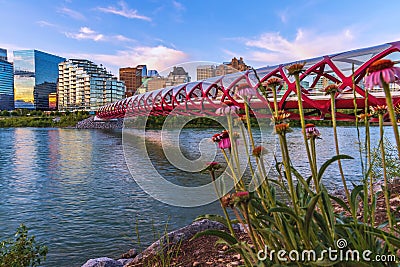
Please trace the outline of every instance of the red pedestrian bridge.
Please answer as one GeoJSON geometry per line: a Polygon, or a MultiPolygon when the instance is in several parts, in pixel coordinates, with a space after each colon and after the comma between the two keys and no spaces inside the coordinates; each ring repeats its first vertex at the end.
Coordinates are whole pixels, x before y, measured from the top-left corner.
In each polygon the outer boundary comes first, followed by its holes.
{"type": "MultiPolygon", "coordinates": [[[[289,76],[285,67],[293,63],[263,67],[256,70],[250,70],[188,83],[135,95],[99,108],[96,115],[99,119],[106,120],[128,116],[145,116],[149,115],[164,116],[169,114],[202,116],[215,114],[216,109],[222,107],[228,102],[242,108],[244,107],[243,98],[238,95],[238,88],[253,88],[257,90],[256,95],[251,98],[250,104],[253,115],[268,117],[266,110],[273,109],[273,102],[272,91],[264,97],[259,88],[260,84],[264,84],[270,77],[277,77],[282,79],[284,83],[278,90],[278,101],[279,108],[291,113],[290,119],[297,119],[298,116],[295,111],[298,103],[294,78],[289,76]]],[[[318,120],[325,119],[325,115],[330,113],[331,102],[329,95],[325,95],[323,88],[332,83],[338,83],[342,91],[335,96],[335,104],[338,111],[336,115],[338,120],[355,120],[353,111],[355,104],[358,109],[363,109],[365,105],[372,106],[385,104],[385,98],[382,88],[374,88],[366,90],[364,86],[364,79],[367,69],[374,61],[384,58],[390,59],[396,62],[400,60],[400,41],[311,59],[296,61],[306,63],[304,72],[300,77],[302,88],[301,96],[307,119],[318,120]]],[[[395,105],[400,105],[400,87],[394,83],[391,87],[393,100],[395,105]]]]}

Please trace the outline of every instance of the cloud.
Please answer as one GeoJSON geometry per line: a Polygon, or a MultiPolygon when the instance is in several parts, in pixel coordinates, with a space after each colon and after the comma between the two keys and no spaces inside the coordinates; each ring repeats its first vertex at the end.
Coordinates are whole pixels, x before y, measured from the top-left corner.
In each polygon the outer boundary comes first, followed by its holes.
{"type": "Polygon", "coordinates": [[[289,12],[287,8],[284,10],[278,11],[277,14],[280,19],[282,23],[286,24],[288,21],[288,12],[289,12]]]}
{"type": "Polygon", "coordinates": [[[160,45],[155,47],[141,46],[119,51],[115,54],[75,54],[69,56],[76,58],[84,58],[92,60],[97,64],[102,64],[108,67],[115,75],[120,67],[133,66],[141,64],[146,64],[151,69],[156,69],[160,71],[175,64],[188,60],[188,55],[182,51],[160,45]]]}
{"type": "Polygon", "coordinates": [[[98,10],[105,13],[109,13],[122,16],[127,18],[134,19],[139,19],[149,21],[151,21],[151,18],[143,15],[140,15],[137,10],[133,9],[130,9],[124,1],[121,1],[117,4],[121,7],[119,8],[111,6],[107,7],[98,7],[97,10],[98,10]]]}
{"type": "Polygon", "coordinates": [[[110,38],[121,42],[136,42],[136,40],[132,39],[122,35],[116,35],[110,38]]]}
{"type": "Polygon", "coordinates": [[[67,37],[79,40],[88,39],[95,41],[104,41],[105,39],[103,34],[99,33],[98,33],[94,31],[88,27],[81,27],[78,33],[76,33],[66,32],[65,34],[67,37]]]}
{"type": "Polygon", "coordinates": [[[356,48],[359,46],[355,42],[356,39],[354,33],[349,29],[345,29],[340,32],[329,34],[323,34],[308,30],[298,29],[295,37],[291,40],[283,36],[278,32],[268,32],[263,34],[256,38],[248,39],[243,43],[251,50],[245,57],[246,59],[254,61],[263,62],[270,64],[276,64],[299,60],[331,54],[356,48]]]}
{"type": "Polygon", "coordinates": [[[66,15],[74,19],[79,20],[84,20],[86,19],[84,15],[78,12],[65,7],[58,9],[58,12],[66,15]]]}
{"type": "Polygon", "coordinates": [[[174,8],[178,11],[185,11],[186,9],[184,5],[183,7],[183,4],[174,0],[172,2],[174,8]]]}
{"type": "Polygon", "coordinates": [[[93,30],[88,27],[81,27],[79,31],[80,32],[75,33],[71,32],[65,32],[65,35],[69,38],[77,39],[78,40],[82,40],[86,39],[91,40],[98,42],[98,41],[115,42],[136,42],[136,40],[128,38],[128,37],[121,35],[110,35],[108,36],[93,30]]]}
{"type": "Polygon", "coordinates": [[[41,27],[49,27],[58,28],[58,25],[51,23],[47,21],[42,20],[40,21],[35,22],[41,27]]]}

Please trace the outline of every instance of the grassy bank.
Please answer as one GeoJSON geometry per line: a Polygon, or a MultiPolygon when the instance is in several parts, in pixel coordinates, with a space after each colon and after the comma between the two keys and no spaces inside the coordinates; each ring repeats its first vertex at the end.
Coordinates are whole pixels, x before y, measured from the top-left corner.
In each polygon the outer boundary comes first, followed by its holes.
{"type": "Polygon", "coordinates": [[[76,112],[67,112],[63,113],[57,112],[45,113],[41,111],[32,111],[21,110],[12,112],[4,111],[0,112],[0,128],[11,127],[74,127],[78,122],[87,118],[90,116],[88,112],[84,112],[80,111],[76,112]]]}

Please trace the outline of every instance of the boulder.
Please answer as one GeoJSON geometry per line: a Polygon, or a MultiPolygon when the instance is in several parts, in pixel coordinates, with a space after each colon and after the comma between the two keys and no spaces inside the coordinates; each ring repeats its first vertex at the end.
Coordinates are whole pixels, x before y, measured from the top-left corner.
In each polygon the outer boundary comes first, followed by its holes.
{"type": "Polygon", "coordinates": [[[85,264],[80,267],[122,267],[125,265],[121,262],[107,257],[103,257],[101,258],[97,258],[88,260],[85,264]]]}

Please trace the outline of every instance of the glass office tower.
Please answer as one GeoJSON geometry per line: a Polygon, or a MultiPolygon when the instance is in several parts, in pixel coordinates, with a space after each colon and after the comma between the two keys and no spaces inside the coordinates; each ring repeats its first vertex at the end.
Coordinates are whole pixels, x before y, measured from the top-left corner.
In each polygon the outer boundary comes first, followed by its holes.
{"type": "Polygon", "coordinates": [[[14,92],[15,108],[43,110],[49,109],[49,94],[57,92],[58,66],[59,63],[65,61],[65,58],[60,57],[36,50],[22,50],[18,51],[14,51],[14,92]]]}
{"type": "Polygon", "coordinates": [[[7,59],[7,50],[3,49],[0,49],[0,110],[13,110],[14,108],[14,88],[13,71],[13,67],[12,63],[8,62],[7,59]]]}
{"type": "Polygon", "coordinates": [[[7,50],[2,48],[0,48],[0,60],[7,61],[7,50]]]}

